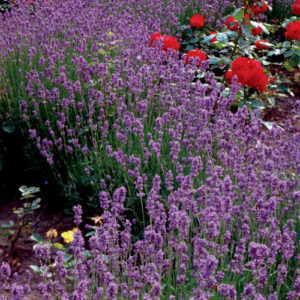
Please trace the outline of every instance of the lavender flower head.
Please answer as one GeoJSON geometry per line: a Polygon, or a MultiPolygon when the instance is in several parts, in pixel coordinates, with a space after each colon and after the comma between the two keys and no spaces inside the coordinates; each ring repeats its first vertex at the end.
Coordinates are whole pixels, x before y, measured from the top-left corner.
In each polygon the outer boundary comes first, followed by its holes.
{"type": "Polygon", "coordinates": [[[74,215],[74,222],[73,220],[74,224],[76,224],[78,227],[81,224],[82,220],[82,209],[81,205],[77,205],[73,207],[74,215]]]}

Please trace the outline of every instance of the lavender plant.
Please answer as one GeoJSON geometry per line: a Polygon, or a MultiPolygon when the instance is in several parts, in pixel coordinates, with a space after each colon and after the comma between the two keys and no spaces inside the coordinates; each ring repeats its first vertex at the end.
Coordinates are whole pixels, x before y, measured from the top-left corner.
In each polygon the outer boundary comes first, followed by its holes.
{"type": "MultiPolygon", "coordinates": [[[[92,235],[85,239],[81,225],[81,208],[76,206],[74,222],[78,229],[64,237],[68,245],[56,251],[53,243],[37,243],[34,252],[40,263],[37,270],[41,274],[40,293],[44,298],[73,299],[263,299],[296,299],[299,295],[299,183],[300,161],[299,128],[287,120],[284,129],[274,124],[270,131],[265,131],[256,110],[251,114],[244,106],[234,114],[227,110],[241,88],[234,80],[229,91],[207,70],[209,62],[203,63],[198,70],[203,80],[195,80],[196,63],[186,65],[175,51],[163,51],[148,46],[153,29],[168,33],[169,26],[178,24],[172,17],[172,8],[177,7],[177,1],[94,1],[70,0],[40,6],[37,0],[34,15],[26,4],[20,2],[18,11],[13,9],[4,22],[10,29],[9,34],[0,32],[0,47],[5,50],[1,58],[1,84],[7,92],[1,99],[2,116],[21,126],[48,162],[66,194],[75,202],[91,206],[101,214],[102,226],[87,226],[92,235]],[[164,11],[167,3],[169,9],[162,21],[158,16],[164,11]],[[144,12],[138,7],[149,7],[144,12]]],[[[29,297],[29,292],[15,280],[10,284],[10,273],[8,264],[2,264],[1,274],[4,284],[0,287],[18,299],[29,297]]],[[[300,101],[295,104],[295,112],[300,113],[300,101]]]]}

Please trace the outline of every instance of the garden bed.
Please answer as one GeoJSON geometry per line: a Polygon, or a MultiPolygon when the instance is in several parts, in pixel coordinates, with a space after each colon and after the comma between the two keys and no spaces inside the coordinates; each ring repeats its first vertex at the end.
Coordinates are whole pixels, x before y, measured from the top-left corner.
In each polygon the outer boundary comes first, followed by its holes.
{"type": "Polygon", "coordinates": [[[299,69],[300,65],[300,4],[289,1],[200,1],[155,0],[129,1],[70,0],[66,1],[16,0],[0,19],[0,26],[10,30],[0,32],[0,74],[1,176],[8,192],[0,199],[1,240],[0,293],[15,300],[38,296],[48,299],[137,299],[165,300],[182,299],[298,299],[300,295],[299,251],[300,151],[299,115],[300,111],[299,69]],[[33,273],[31,283],[28,279],[28,266],[33,273]],[[19,272],[19,279],[12,273],[19,272]]]}

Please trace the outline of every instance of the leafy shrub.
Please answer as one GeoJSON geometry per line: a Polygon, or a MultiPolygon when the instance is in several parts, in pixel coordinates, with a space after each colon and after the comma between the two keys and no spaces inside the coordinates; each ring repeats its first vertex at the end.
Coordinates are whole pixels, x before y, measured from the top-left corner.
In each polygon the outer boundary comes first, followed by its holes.
{"type": "Polygon", "coordinates": [[[297,1],[293,0],[273,0],[268,2],[272,5],[272,10],[267,13],[268,18],[269,20],[273,19],[277,19],[282,22],[284,19],[289,18],[293,15],[292,12],[292,5],[297,1]]]}

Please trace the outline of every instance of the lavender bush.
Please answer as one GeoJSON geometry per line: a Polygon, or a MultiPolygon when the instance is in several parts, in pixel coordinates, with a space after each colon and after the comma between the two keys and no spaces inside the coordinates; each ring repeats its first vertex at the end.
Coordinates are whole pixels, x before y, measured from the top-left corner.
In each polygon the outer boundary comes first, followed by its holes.
{"type": "MultiPolygon", "coordinates": [[[[178,18],[182,3],[175,1],[93,1],[72,0],[49,3],[34,1],[34,9],[23,1],[0,21],[9,31],[0,32],[1,62],[0,80],[2,119],[11,121],[21,127],[48,163],[65,193],[74,203],[79,201],[101,211],[102,226],[86,228],[93,230],[89,238],[84,240],[81,226],[73,235],[70,245],[58,246],[61,250],[54,253],[54,241],[39,241],[34,251],[41,264],[33,268],[42,276],[38,291],[46,299],[295,299],[300,296],[299,247],[299,209],[300,135],[288,120],[283,129],[275,124],[269,132],[265,130],[255,111],[251,114],[244,106],[233,115],[228,109],[240,87],[234,83],[229,90],[215,80],[214,75],[207,70],[208,62],[201,64],[202,80],[195,80],[195,64],[186,65],[176,52],[166,52],[148,47],[151,34],[155,31],[167,33],[178,25],[178,18]]],[[[16,299],[26,299],[31,292],[29,285],[22,286],[15,277],[10,283],[10,267],[3,262],[1,269],[2,290],[16,299]]],[[[78,227],[81,223],[81,208],[76,206],[74,222],[78,227]]],[[[299,100],[295,106],[295,112],[300,112],[299,100]]]]}
{"type": "MultiPolygon", "coordinates": [[[[168,26],[177,26],[177,19],[170,13],[160,24],[158,16],[163,14],[165,7],[161,7],[161,2],[145,1],[134,10],[127,10],[125,16],[122,9],[126,2],[117,4],[112,7],[106,2],[101,3],[93,2],[88,5],[77,1],[74,5],[59,3],[46,4],[42,1],[35,3],[36,11],[33,15],[29,4],[19,3],[19,10],[14,10],[7,21],[3,20],[11,32],[3,32],[1,48],[8,50],[3,58],[1,81],[5,95],[2,100],[3,116],[24,126],[25,132],[48,162],[58,182],[60,182],[65,194],[73,203],[84,197],[96,208],[95,196],[99,193],[100,180],[102,186],[110,186],[110,191],[127,180],[130,192],[134,196],[135,185],[130,174],[122,171],[123,166],[113,170],[112,166],[122,151],[128,158],[133,155],[138,157],[143,168],[141,174],[145,173],[146,163],[145,157],[150,156],[149,149],[154,145],[147,132],[153,134],[155,118],[163,114],[165,103],[159,104],[167,95],[164,91],[172,82],[174,91],[167,92],[170,97],[184,86],[187,75],[192,79],[192,71],[183,70],[183,63],[161,69],[161,64],[166,58],[156,59],[157,54],[147,47],[149,36],[154,29],[168,32],[168,26]],[[173,68],[178,75],[166,82],[161,90],[163,74],[173,70],[166,68],[173,68]],[[145,138],[136,133],[145,128],[145,138]],[[115,154],[110,155],[106,150],[111,148],[115,154]],[[116,21],[111,16],[118,13],[116,21]],[[133,130],[136,134],[126,134],[133,130]],[[117,117],[117,109],[121,110],[117,117]],[[18,100],[11,103],[10,99],[18,100]],[[146,111],[149,117],[145,117],[146,111]]],[[[149,184],[161,163],[150,162],[149,184]]],[[[168,144],[168,138],[163,135],[164,144],[168,144]]],[[[175,2],[170,4],[176,14],[175,2]]],[[[168,13],[172,11],[168,5],[168,13]]]]}

